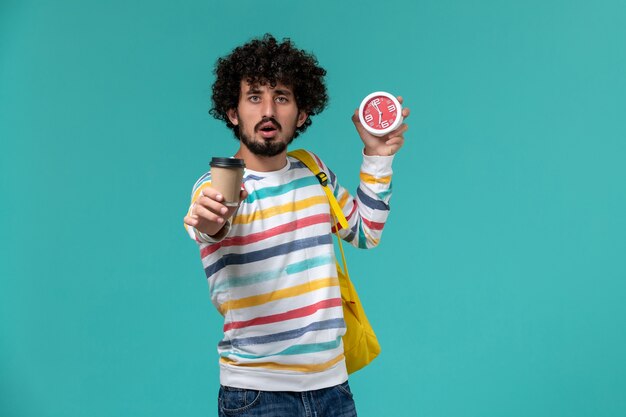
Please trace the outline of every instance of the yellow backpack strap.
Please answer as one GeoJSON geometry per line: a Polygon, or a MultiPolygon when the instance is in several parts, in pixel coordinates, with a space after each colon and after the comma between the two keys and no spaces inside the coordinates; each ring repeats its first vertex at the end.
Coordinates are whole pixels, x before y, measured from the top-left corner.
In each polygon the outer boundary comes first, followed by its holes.
{"type": "MultiPolygon", "coordinates": [[[[318,179],[328,198],[335,221],[339,223],[345,230],[349,227],[345,216],[332,192],[328,186],[328,177],[321,169],[313,157],[306,151],[302,149],[291,151],[288,154],[304,163],[307,167],[318,179]]],[[[352,285],[351,286],[345,255],[342,244],[342,240],[338,232],[337,224],[335,222],[336,233],[342,259],[343,269],[343,276],[340,276],[340,279],[344,279],[349,283],[346,285],[349,295],[347,301],[354,303],[357,298],[352,285]]],[[[337,269],[342,270],[338,264],[337,269]]]]}
{"type": "Polygon", "coordinates": [[[328,178],[327,173],[323,172],[313,157],[306,151],[302,149],[298,149],[290,152],[287,154],[299,160],[306,165],[309,170],[318,178],[328,198],[332,212],[342,228],[347,229],[348,225],[347,221],[340,206],[328,185],[328,178]]]}

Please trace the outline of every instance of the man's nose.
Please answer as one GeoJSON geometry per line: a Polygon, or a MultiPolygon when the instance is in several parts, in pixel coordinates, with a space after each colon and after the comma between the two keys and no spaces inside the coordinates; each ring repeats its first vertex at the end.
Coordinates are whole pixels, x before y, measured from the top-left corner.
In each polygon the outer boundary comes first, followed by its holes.
{"type": "Polygon", "coordinates": [[[275,105],[274,100],[270,98],[271,99],[268,99],[264,100],[262,109],[263,115],[263,117],[274,117],[275,115],[275,105]]]}

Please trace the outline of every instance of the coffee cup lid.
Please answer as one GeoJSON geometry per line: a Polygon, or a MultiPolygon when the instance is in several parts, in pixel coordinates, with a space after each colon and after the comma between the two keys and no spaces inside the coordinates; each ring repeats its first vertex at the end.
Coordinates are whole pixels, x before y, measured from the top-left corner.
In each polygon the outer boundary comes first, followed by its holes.
{"type": "Polygon", "coordinates": [[[210,163],[211,168],[212,167],[238,168],[245,168],[245,164],[243,159],[241,159],[230,157],[213,157],[210,163]]]}

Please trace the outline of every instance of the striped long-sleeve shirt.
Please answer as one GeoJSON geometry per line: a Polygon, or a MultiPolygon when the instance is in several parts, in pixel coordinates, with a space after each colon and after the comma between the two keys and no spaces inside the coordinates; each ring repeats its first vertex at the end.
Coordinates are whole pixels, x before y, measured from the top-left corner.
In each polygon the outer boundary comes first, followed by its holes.
{"type": "MultiPolygon", "coordinates": [[[[335,263],[331,215],[327,198],[318,180],[305,165],[289,156],[286,167],[274,172],[245,171],[243,184],[249,194],[228,223],[220,240],[215,240],[188,227],[189,235],[198,242],[212,302],[224,318],[223,339],[218,345],[220,360],[220,381],[222,385],[266,391],[303,391],[324,388],[345,382],[347,375],[343,353],[342,337],[345,332],[340,290],[335,263]]],[[[329,184],[349,223],[349,228],[338,232],[343,239],[360,248],[369,248],[378,244],[389,210],[391,191],[392,157],[364,156],[361,168],[360,183],[355,197],[338,184],[336,176],[312,153],[329,177],[329,184]]],[[[208,172],[195,183],[192,194],[192,203],[212,181],[208,172]]]]}

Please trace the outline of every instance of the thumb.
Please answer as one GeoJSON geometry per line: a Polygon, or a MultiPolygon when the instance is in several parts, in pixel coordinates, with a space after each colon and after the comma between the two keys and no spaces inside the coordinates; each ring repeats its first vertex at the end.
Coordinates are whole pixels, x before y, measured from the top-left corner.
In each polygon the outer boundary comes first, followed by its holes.
{"type": "Polygon", "coordinates": [[[360,119],[358,113],[358,109],[356,109],[351,118],[359,134],[360,134],[366,131],[365,130],[360,121],[360,119]]]}

